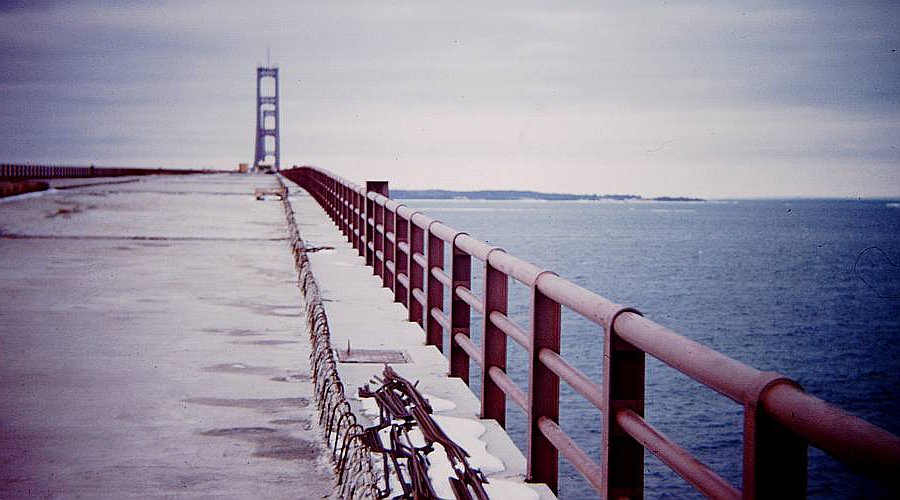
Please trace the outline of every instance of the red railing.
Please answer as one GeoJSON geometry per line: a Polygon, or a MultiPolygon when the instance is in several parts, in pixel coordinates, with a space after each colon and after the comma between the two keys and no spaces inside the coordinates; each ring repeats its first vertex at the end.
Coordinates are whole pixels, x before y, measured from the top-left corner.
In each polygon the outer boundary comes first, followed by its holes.
{"type": "Polygon", "coordinates": [[[163,169],[120,167],[64,166],[12,164],[0,164],[0,180],[8,181],[30,179],[61,178],[112,177],[147,175],[178,175],[208,173],[214,172],[209,170],[185,169],[163,169]]]}
{"type": "Polygon", "coordinates": [[[316,167],[299,167],[281,173],[308,191],[321,205],[359,253],[408,311],[409,319],[424,328],[427,343],[443,350],[443,332],[449,332],[450,375],[468,381],[470,359],[481,367],[481,416],[504,424],[507,398],[525,413],[527,420],[527,481],[546,483],[557,492],[559,452],[565,457],[604,498],[642,498],[644,449],[648,450],[705,495],[717,498],[803,497],[806,493],[808,444],[814,445],[859,471],[882,481],[895,482],[900,475],[900,438],[804,392],[797,383],[777,373],[759,371],[648,320],[635,309],[618,304],[448,226],[389,198],[387,182],[369,182],[365,188],[316,167]],[[644,364],[648,354],[744,407],[742,484],[740,490],[644,420],[644,364]],[[602,386],[560,356],[561,308],[569,309],[603,328],[604,354],[602,386]],[[559,426],[559,381],[564,381],[602,413],[601,463],[596,463],[559,426]],[[507,316],[509,278],[531,288],[531,328],[528,332],[507,316]],[[508,337],[530,353],[528,387],[521,389],[506,375],[506,346],[508,337]],[[479,297],[471,290],[472,257],[484,264],[483,294],[479,297]],[[469,337],[472,310],[484,317],[483,343],[479,348],[469,337]],[[450,290],[449,312],[444,302],[444,287],[450,290]],[[451,263],[444,263],[445,245],[450,249],[451,263]]]}

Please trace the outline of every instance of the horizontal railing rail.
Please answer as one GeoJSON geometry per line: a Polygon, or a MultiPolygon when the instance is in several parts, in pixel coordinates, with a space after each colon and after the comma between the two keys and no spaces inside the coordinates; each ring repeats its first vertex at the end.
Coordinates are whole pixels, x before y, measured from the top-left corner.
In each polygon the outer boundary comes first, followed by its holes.
{"type": "Polygon", "coordinates": [[[897,436],[810,395],[795,382],[779,373],[759,371],[643,317],[637,310],[616,303],[389,198],[387,182],[380,181],[361,186],[317,167],[299,167],[281,172],[311,194],[395,297],[407,310],[409,319],[424,329],[427,343],[443,351],[444,331],[449,334],[450,375],[468,381],[471,360],[481,369],[481,418],[494,419],[504,427],[507,398],[527,415],[527,481],[546,483],[557,492],[559,454],[566,458],[604,498],[642,498],[645,448],[702,493],[719,499],[806,495],[808,445],[816,446],[857,470],[882,481],[895,482],[900,475],[900,440],[897,436]],[[740,490],[644,420],[645,355],[653,357],[743,406],[743,476],[740,490]],[[602,383],[597,382],[560,356],[561,318],[563,307],[602,327],[604,344],[602,383]],[[559,427],[559,381],[564,382],[602,413],[601,462],[597,463],[559,427]],[[507,315],[509,278],[531,288],[530,330],[518,325],[507,315]],[[506,375],[507,338],[522,346],[530,358],[528,386],[522,389],[506,375]],[[483,318],[482,346],[477,346],[470,338],[472,311],[483,318]],[[472,258],[484,265],[482,295],[472,290],[472,258]],[[445,304],[445,289],[449,290],[449,304],[445,304]]]}
{"type": "Polygon", "coordinates": [[[70,166],[37,165],[23,164],[0,164],[0,181],[10,181],[30,179],[75,178],[108,177],[153,175],[180,175],[210,173],[221,173],[221,171],[198,169],[179,169],[116,167],[70,166]]]}

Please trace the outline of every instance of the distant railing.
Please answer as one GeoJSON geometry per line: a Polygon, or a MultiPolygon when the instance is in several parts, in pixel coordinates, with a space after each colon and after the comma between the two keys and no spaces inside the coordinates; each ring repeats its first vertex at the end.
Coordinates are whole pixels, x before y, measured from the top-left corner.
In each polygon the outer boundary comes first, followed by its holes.
{"type": "Polygon", "coordinates": [[[220,173],[209,170],[190,169],[136,168],[77,166],[61,166],[14,164],[0,164],[0,181],[9,181],[29,179],[66,178],[110,177],[129,176],[154,175],[179,175],[209,173],[220,173]]]}
{"type": "Polygon", "coordinates": [[[643,450],[648,450],[705,495],[717,498],[805,497],[806,493],[808,443],[875,479],[895,484],[900,474],[900,438],[804,392],[797,383],[777,373],[757,370],[646,319],[635,309],[618,304],[448,226],[387,197],[388,182],[369,182],[365,188],[316,167],[299,167],[281,173],[308,191],[321,205],[382,282],[408,310],[409,320],[419,323],[426,333],[426,342],[443,350],[443,332],[450,332],[450,375],[468,381],[470,359],[481,367],[481,417],[504,423],[507,397],[525,413],[527,420],[527,481],[546,483],[556,492],[558,484],[558,453],[562,454],[604,498],[643,498],[643,450]],[[743,476],[740,490],[643,419],[646,353],[743,406],[743,476]],[[564,306],[603,328],[604,352],[602,386],[560,356],[561,313],[564,306]],[[601,463],[596,463],[559,426],[559,384],[562,379],[602,413],[601,463]],[[531,328],[528,332],[507,316],[509,277],[531,288],[531,328]],[[522,346],[530,356],[528,387],[522,390],[506,374],[507,337],[522,346]],[[479,297],[471,290],[471,258],[484,263],[484,294],[479,297]],[[471,311],[484,316],[483,344],[477,347],[470,338],[471,311]],[[444,302],[444,287],[451,289],[449,311],[444,302]],[[445,245],[449,245],[451,262],[445,265],[445,245]]]}

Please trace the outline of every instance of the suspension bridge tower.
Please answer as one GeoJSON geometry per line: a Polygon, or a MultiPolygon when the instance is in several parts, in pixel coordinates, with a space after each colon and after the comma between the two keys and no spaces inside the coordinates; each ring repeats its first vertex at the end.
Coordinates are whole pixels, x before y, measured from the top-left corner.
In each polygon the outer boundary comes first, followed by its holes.
{"type": "Polygon", "coordinates": [[[253,170],[257,171],[269,169],[280,170],[279,100],[278,68],[274,66],[261,67],[257,68],[256,138],[256,143],[253,170]]]}

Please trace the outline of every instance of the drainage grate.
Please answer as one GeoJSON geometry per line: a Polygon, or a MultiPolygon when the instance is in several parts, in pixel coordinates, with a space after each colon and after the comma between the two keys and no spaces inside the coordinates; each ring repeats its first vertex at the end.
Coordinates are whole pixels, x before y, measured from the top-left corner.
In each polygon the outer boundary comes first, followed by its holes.
{"type": "Polygon", "coordinates": [[[409,362],[408,354],[403,351],[397,350],[363,349],[335,349],[334,351],[339,363],[362,363],[385,364],[404,364],[409,362]]]}

